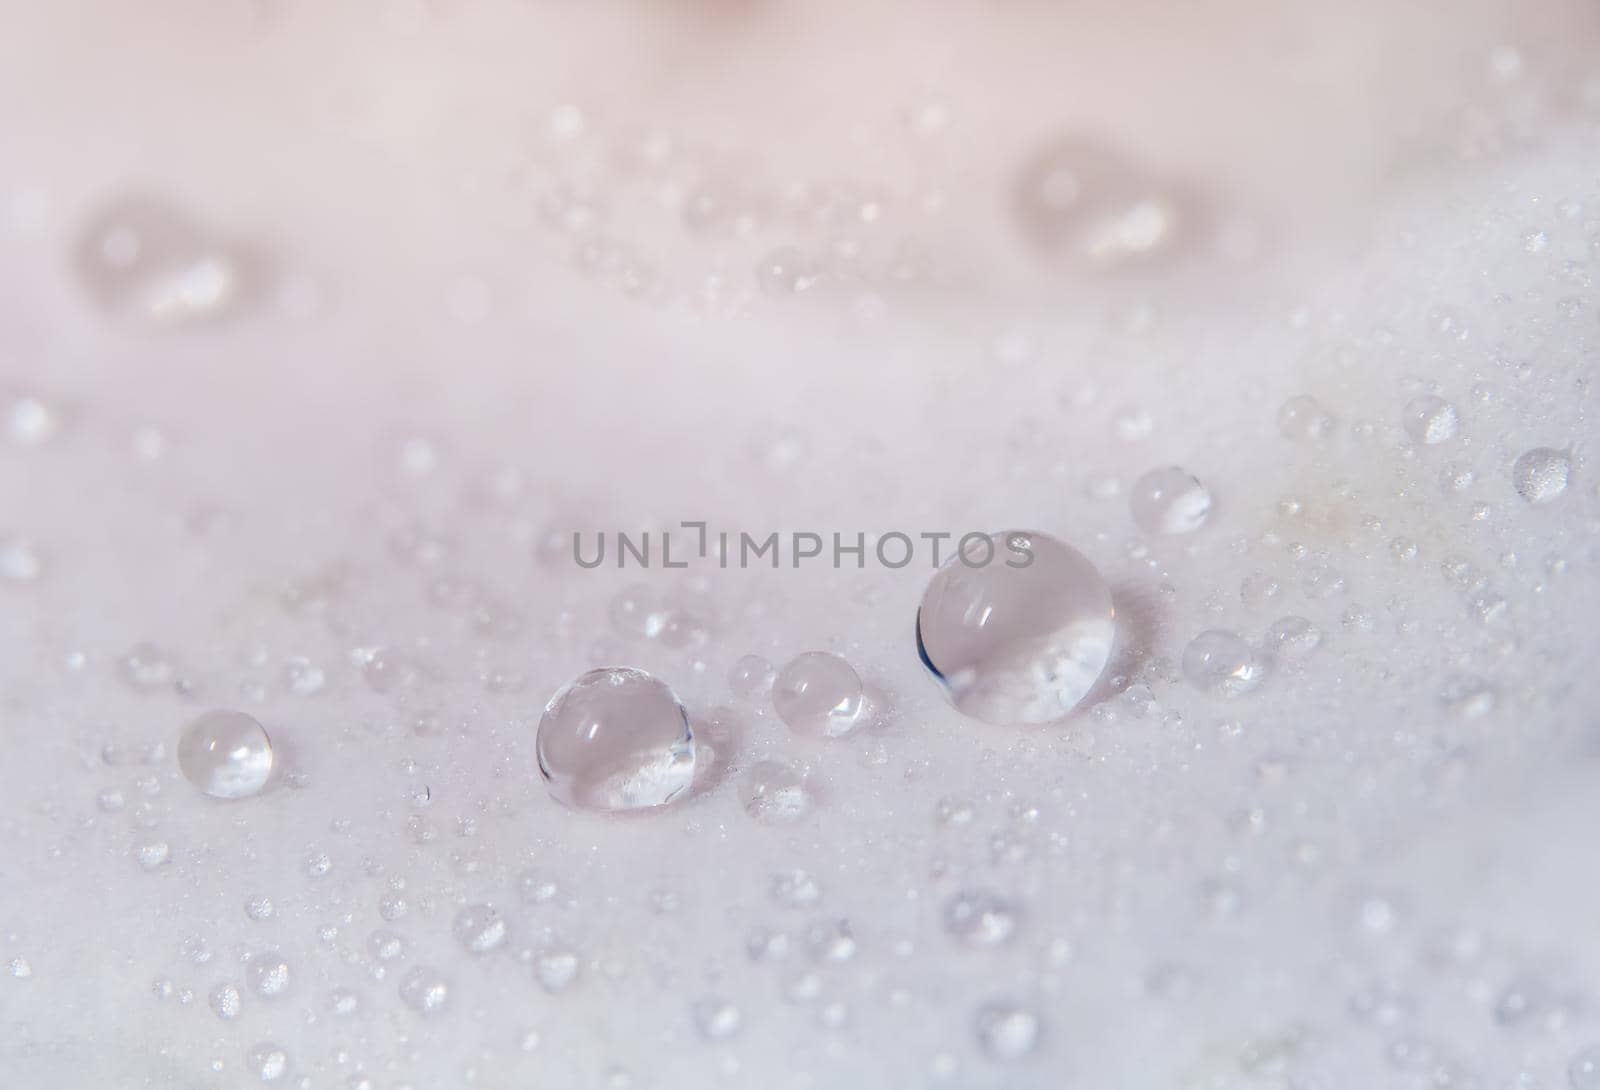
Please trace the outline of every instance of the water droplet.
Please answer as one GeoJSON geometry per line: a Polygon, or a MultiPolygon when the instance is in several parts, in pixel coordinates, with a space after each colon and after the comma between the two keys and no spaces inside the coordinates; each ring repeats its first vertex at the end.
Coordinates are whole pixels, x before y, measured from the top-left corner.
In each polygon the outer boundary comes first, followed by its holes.
{"type": "Polygon", "coordinates": [[[170,847],[165,840],[153,840],[139,843],[135,847],[133,853],[136,860],[144,870],[154,870],[167,863],[170,857],[170,847]]]}
{"type": "Polygon", "coordinates": [[[772,876],[768,893],[775,903],[785,908],[793,909],[813,907],[820,902],[822,894],[820,886],[814,877],[807,871],[797,869],[772,876]]]}
{"type": "Polygon", "coordinates": [[[1402,421],[1406,432],[1416,441],[1425,445],[1434,445],[1446,442],[1456,435],[1459,422],[1457,410],[1452,404],[1437,396],[1428,395],[1417,397],[1408,402],[1403,410],[1402,421]]]}
{"type": "Polygon", "coordinates": [[[30,447],[42,445],[54,437],[59,429],[61,421],[54,409],[44,401],[34,396],[22,395],[12,401],[6,413],[6,431],[13,443],[19,446],[30,447]]]}
{"type": "Polygon", "coordinates": [[[1322,631],[1305,617],[1287,616],[1276,621],[1268,628],[1265,641],[1268,648],[1281,659],[1291,661],[1305,658],[1318,648],[1322,638],[1322,631]]]}
{"type": "Polygon", "coordinates": [[[815,284],[818,276],[815,264],[798,249],[791,246],[785,246],[772,251],[761,261],[756,272],[758,283],[763,293],[772,298],[781,298],[802,294],[815,284]]]}
{"type": "Polygon", "coordinates": [[[778,674],[773,684],[773,704],[780,718],[795,733],[811,737],[837,738],[849,734],[858,724],[863,703],[862,683],[854,668],[839,656],[826,652],[806,652],[792,659],[778,674]]]}
{"type": "Polygon", "coordinates": [[[1320,442],[1330,437],[1336,424],[1336,418],[1311,397],[1303,395],[1289,398],[1280,408],[1277,417],[1277,422],[1280,433],[1291,440],[1303,442],[1320,442]]]}
{"type": "Polygon", "coordinates": [[[257,794],[267,782],[273,769],[274,755],[267,733],[253,717],[237,711],[217,710],[202,714],[186,728],[178,747],[178,762],[183,775],[196,787],[209,796],[224,799],[238,799],[257,794]]]}
{"type": "Polygon", "coordinates": [[[213,237],[170,202],[154,197],[134,194],[111,203],[90,219],[77,244],[75,263],[80,284],[95,303],[116,317],[162,325],[179,325],[227,315],[247,296],[251,279],[246,262],[232,245],[213,237]]]}
{"type": "Polygon", "coordinates": [[[542,952],[535,962],[535,974],[542,987],[547,991],[553,993],[561,992],[571,985],[578,975],[581,963],[576,953],[565,949],[555,949],[542,952]]]}
{"type": "Polygon", "coordinates": [[[724,999],[711,997],[694,1002],[691,1012],[695,1026],[703,1039],[714,1042],[729,1040],[738,1034],[742,1021],[742,1015],[738,1007],[724,999]]]}
{"type": "Polygon", "coordinates": [[[448,1002],[449,994],[448,982],[435,969],[419,965],[410,970],[402,979],[399,986],[399,993],[403,1001],[414,1010],[425,1016],[433,1016],[444,1010],[448,1002]]]}
{"type": "Polygon", "coordinates": [[[456,915],[452,929],[457,943],[470,953],[479,954],[487,953],[502,945],[508,936],[506,920],[490,905],[481,904],[463,907],[456,915]]]}
{"type": "Polygon", "coordinates": [[[287,1052],[272,1042],[264,1042],[251,1049],[247,1056],[247,1067],[264,1082],[274,1082],[283,1078],[287,1073],[289,1064],[287,1052]]]}
{"type": "Polygon", "coordinates": [[[1086,138],[1056,140],[1038,151],[1022,166],[1015,192],[1016,213],[1021,230],[1036,246],[1086,263],[1120,265],[1147,261],[1173,250],[1180,240],[1183,215],[1178,200],[1160,183],[1112,149],[1086,138]]]}
{"type": "Polygon", "coordinates": [[[1214,629],[1200,633],[1186,646],[1182,660],[1182,670],[1189,682],[1200,690],[1219,696],[1232,697],[1249,692],[1259,684],[1264,672],[1246,642],[1234,632],[1214,629]]]}
{"type": "Polygon", "coordinates": [[[42,572],[43,566],[40,556],[31,542],[21,537],[5,535],[0,537],[0,578],[12,583],[29,583],[35,581],[42,572]]]}
{"type": "Polygon", "coordinates": [[[1130,505],[1135,523],[1147,533],[1167,535],[1187,534],[1196,531],[1205,523],[1211,508],[1211,496],[1208,489],[1196,478],[1180,467],[1166,467],[1147,472],[1135,482],[1130,493],[1130,505]]]}
{"type": "Polygon", "coordinates": [[[995,1001],[980,1006],[974,1015],[974,1026],[978,1042],[983,1052],[992,1058],[1003,1061],[1013,1061],[1021,1059],[1033,1051],[1037,1044],[1041,1029],[1038,1015],[1026,1007],[1006,1001],[995,1001]]]}
{"type": "Polygon", "coordinates": [[[237,1018],[242,1006],[242,997],[238,988],[232,984],[220,984],[213,988],[208,997],[208,1003],[218,1018],[227,1021],[237,1018]]]}
{"type": "Polygon", "coordinates": [[[258,996],[265,999],[275,998],[283,994],[288,990],[290,982],[290,967],[286,961],[274,953],[259,955],[251,959],[247,971],[247,977],[251,990],[258,996]]]}
{"type": "Polygon", "coordinates": [[[728,680],[730,690],[734,695],[743,699],[756,699],[770,692],[775,678],[775,669],[769,661],[760,655],[751,654],[741,657],[731,668],[728,680]]]}
{"type": "Polygon", "coordinates": [[[1011,902],[987,893],[970,891],[956,894],[945,903],[943,919],[946,932],[963,945],[974,948],[991,948],[1005,944],[1013,938],[1018,925],[1018,909],[1011,902]]]}
{"type": "Polygon", "coordinates": [[[1526,452],[1517,458],[1513,466],[1512,475],[1514,487],[1521,497],[1532,504],[1545,504],[1557,500],[1567,489],[1571,470],[1570,456],[1564,451],[1548,448],[1536,448],[1526,452]]]}
{"type": "Polygon", "coordinates": [[[298,696],[310,696],[322,691],[326,681],[326,675],[324,670],[306,658],[297,656],[287,659],[283,666],[282,677],[284,688],[289,692],[298,696]]]}
{"type": "Polygon", "coordinates": [[[1573,1057],[1568,1066],[1568,1080],[1572,1090],[1600,1090],[1600,1043],[1585,1048],[1573,1057]]]}
{"type": "Polygon", "coordinates": [[[118,664],[122,678],[131,688],[148,691],[172,684],[176,671],[173,662],[163,650],[150,643],[141,643],[133,647],[121,657],[118,664]]]}
{"type": "Polygon", "coordinates": [[[262,921],[272,918],[275,910],[272,900],[265,896],[256,896],[247,900],[245,907],[246,914],[251,920],[262,921]]]}
{"type": "Polygon", "coordinates": [[[677,798],[691,787],[696,761],[692,732],[685,710],[667,685],[643,671],[627,668],[591,670],[557,693],[546,707],[538,729],[537,746],[539,765],[554,798],[570,807],[612,811],[660,806],[677,798]]]}
{"type": "Polygon", "coordinates": [[[925,666],[942,682],[951,701],[963,713],[994,724],[1041,724],[1058,720],[1074,709],[1089,693],[1109,661],[1116,634],[1111,591],[1091,562],[1078,551],[1043,533],[1012,531],[981,540],[986,550],[964,540],[958,556],[942,566],[929,583],[917,615],[917,646],[925,666]]]}
{"type": "Polygon", "coordinates": [[[1441,490],[1447,494],[1461,494],[1471,487],[1475,479],[1475,473],[1469,465],[1461,462],[1449,462],[1441,469],[1439,478],[1441,490]]]}
{"type": "Polygon", "coordinates": [[[809,811],[814,800],[802,771],[788,764],[775,761],[762,761],[751,767],[744,777],[741,790],[741,799],[745,810],[754,820],[767,825],[786,825],[801,820],[809,811]]]}

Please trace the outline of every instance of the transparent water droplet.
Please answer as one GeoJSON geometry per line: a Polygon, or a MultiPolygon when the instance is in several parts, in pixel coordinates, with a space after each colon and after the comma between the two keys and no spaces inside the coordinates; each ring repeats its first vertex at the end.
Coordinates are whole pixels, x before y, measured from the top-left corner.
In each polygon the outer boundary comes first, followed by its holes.
{"type": "Polygon", "coordinates": [[[32,543],[24,538],[8,535],[0,535],[0,579],[16,584],[36,582],[43,570],[43,563],[38,552],[32,543]]]}
{"type": "Polygon", "coordinates": [[[1469,465],[1461,462],[1451,462],[1442,467],[1439,478],[1441,490],[1448,495],[1464,493],[1474,483],[1475,473],[1469,465]]]}
{"type": "Polygon", "coordinates": [[[609,604],[608,615],[613,627],[619,634],[629,638],[653,639],[660,636],[667,622],[668,611],[661,597],[651,588],[642,584],[632,584],[620,590],[609,604]]]}
{"type": "Polygon", "coordinates": [[[170,657],[161,648],[149,643],[140,643],[129,649],[120,659],[118,664],[121,677],[132,688],[147,691],[171,685],[177,671],[170,657]]]}
{"type": "Polygon", "coordinates": [[[134,858],[142,868],[148,871],[155,870],[168,862],[170,857],[170,846],[165,840],[151,840],[142,842],[136,845],[133,851],[134,858]]]}
{"type": "Polygon", "coordinates": [[[553,949],[540,953],[535,963],[535,975],[542,987],[548,992],[555,993],[563,991],[572,985],[578,975],[581,965],[580,959],[575,952],[565,949],[553,949]]]}
{"type": "Polygon", "coordinates": [[[1414,398],[1407,403],[1402,414],[1402,422],[1405,430],[1412,439],[1425,445],[1435,445],[1449,441],[1456,435],[1459,423],[1458,413],[1454,405],[1438,396],[1427,395],[1414,398]]]}
{"type": "Polygon", "coordinates": [[[185,778],[207,795],[223,799],[240,799],[258,793],[270,779],[274,764],[274,754],[267,733],[253,717],[237,711],[215,710],[201,715],[186,728],[178,747],[178,764],[185,778]]]}
{"type": "Polygon", "coordinates": [[[667,685],[643,671],[627,667],[591,670],[557,693],[546,707],[538,729],[537,746],[539,766],[553,796],[568,806],[605,811],[638,809],[663,805],[683,795],[692,785],[696,762],[693,734],[684,708],[667,685]]]}
{"type": "Polygon", "coordinates": [[[979,1046],[986,1055],[999,1061],[1014,1061],[1022,1059],[1035,1050],[1042,1029],[1038,1015],[1027,1007],[1008,1001],[993,1001],[980,1006],[974,1016],[974,1028],[979,1046]]]}
{"type": "Polygon", "coordinates": [[[973,948],[992,948],[1006,944],[1015,936],[1019,920],[1019,911],[1016,905],[1006,899],[981,891],[964,891],[953,895],[945,904],[943,918],[946,933],[963,945],[973,948]]]}
{"type": "Polygon", "coordinates": [[[1215,629],[1202,632],[1186,646],[1182,660],[1182,671],[1189,682],[1198,689],[1213,695],[1228,697],[1238,696],[1253,690],[1262,679],[1264,672],[1245,640],[1231,631],[1215,629]]]}
{"type": "Polygon", "coordinates": [[[386,929],[377,929],[369,935],[367,944],[369,952],[376,960],[386,962],[396,960],[405,956],[408,947],[404,937],[393,931],[386,929]]]}
{"type": "Polygon", "coordinates": [[[299,696],[312,696],[322,691],[326,682],[326,673],[321,667],[304,657],[295,656],[285,660],[282,672],[282,680],[285,689],[292,694],[299,696]]]}
{"type": "Polygon", "coordinates": [[[1135,523],[1148,534],[1175,535],[1192,533],[1203,526],[1210,512],[1212,503],[1210,491],[1195,477],[1180,467],[1164,467],[1147,472],[1134,483],[1129,495],[1130,506],[1135,523]]]}
{"type": "Polygon", "coordinates": [[[775,668],[765,657],[750,653],[740,658],[730,670],[728,681],[730,690],[736,697],[753,700],[764,696],[771,690],[776,674],[775,668]]]}
{"type": "Polygon", "coordinates": [[[1300,442],[1321,442],[1330,437],[1336,425],[1336,418],[1311,396],[1299,395],[1286,400],[1280,408],[1277,417],[1277,423],[1280,433],[1286,438],[1300,442]]]}
{"type": "Polygon", "coordinates": [[[208,1004],[217,1017],[225,1021],[230,1021],[237,1017],[242,1008],[242,995],[235,985],[226,983],[215,986],[208,995],[208,1004]]]}
{"type": "Polygon", "coordinates": [[[1024,162],[1015,189],[1015,210],[1022,233],[1039,248],[1086,264],[1119,266],[1145,263],[1174,251],[1183,236],[1185,209],[1175,193],[1112,148],[1091,139],[1079,137],[1054,140],[1024,162]]]}
{"type": "Polygon", "coordinates": [[[925,591],[917,617],[918,650],[926,667],[940,680],[953,704],[966,715],[998,724],[1044,724],[1064,717],[1088,695],[1109,662],[1116,631],[1110,589],[1091,562],[1079,552],[1050,536],[1031,531],[1008,531],[983,540],[984,549],[964,543],[957,556],[939,569],[925,591]]]}
{"type": "Polygon", "coordinates": [[[427,966],[419,965],[410,970],[402,979],[399,986],[399,994],[404,1003],[423,1016],[430,1017],[441,1013],[447,1006],[449,998],[449,986],[447,980],[436,970],[427,966]]]}
{"type": "Polygon", "coordinates": [[[282,1080],[288,1072],[289,1060],[287,1053],[280,1047],[270,1042],[263,1042],[252,1048],[247,1055],[246,1062],[247,1068],[264,1082],[276,1082],[282,1080]]]}
{"type": "Polygon", "coordinates": [[[114,317],[162,326],[177,326],[219,318],[236,310],[249,294],[253,278],[249,260],[235,246],[209,233],[171,202],[148,195],[129,195],[107,205],[88,221],[76,246],[75,266],[79,283],[91,300],[114,317]]]}
{"type": "Polygon", "coordinates": [[[1273,623],[1267,630],[1265,641],[1267,647],[1279,658],[1286,661],[1294,661],[1307,657],[1321,645],[1322,633],[1318,627],[1304,617],[1286,616],[1273,623]]]}
{"type": "Polygon", "coordinates": [[[739,1008],[727,1000],[717,997],[707,997],[695,1002],[691,1010],[693,1021],[702,1039],[713,1042],[726,1041],[737,1035],[742,1023],[742,1016],[739,1008]]]}
{"type": "Polygon", "coordinates": [[[813,797],[803,772],[790,764],[774,761],[762,761],[751,767],[744,777],[741,787],[741,800],[747,814],[759,823],[769,825],[787,825],[801,820],[811,809],[813,797]]]}
{"type": "Polygon", "coordinates": [[[470,953],[481,954],[490,952],[503,944],[508,936],[507,923],[496,909],[486,904],[465,906],[457,914],[453,923],[452,930],[457,943],[470,953]]]}
{"type": "Polygon", "coordinates": [[[249,898],[245,905],[245,913],[251,920],[262,921],[272,918],[276,909],[271,899],[263,895],[249,898]]]}
{"type": "Polygon", "coordinates": [[[773,876],[769,886],[769,895],[774,902],[782,907],[792,909],[813,907],[819,903],[822,896],[821,887],[815,878],[808,871],[796,869],[773,876]]]}
{"type": "Polygon", "coordinates": [[[46,402],[35,396],[23,395],[15,398],[10,404],[5,414],[6,431],[12,442],[19,446],[28,447],[40,446],[49,441],[56,435],[60,427],[60,418],[54,409],[46,402]]]}
{"type": "Polygon", "coordinates": [[[1585,1047],[1573,1057],[1568,1066],[1568,1080],[1572,1090],[1600,1090],[1600,1043],[1585,1047]]]}
{"type": "Polygon", "coordinates": [[[836,738],[849,734],[857,727],[863,705],[863,688],[859,676],[851,665],[839,656],[826,652],[815,651],[801,654],[786,664],[778,674],[773,685],[773,704],[780,718],[795,733],[811,737],[836,738]]]}
{"type": "Polygon", "coordinates": [[[280,956],[274,953],[265,953],[252,958],[247,968],[247,978],[251,991],[259,997],[266,999],[276,998],[286,993],[290,984],[291,976],[289,964],[280,956]]]}
{"type": "Polygon", "coordinates": [[[1520,497],[1532,504],[1540,505],[1556,501],[1567,489],[1571,472],[1571,457],[1564,451],[1551,448],[1535,448],[1524,453],[1515,460],[1512,471],[1513,484],[1520,497]]]}

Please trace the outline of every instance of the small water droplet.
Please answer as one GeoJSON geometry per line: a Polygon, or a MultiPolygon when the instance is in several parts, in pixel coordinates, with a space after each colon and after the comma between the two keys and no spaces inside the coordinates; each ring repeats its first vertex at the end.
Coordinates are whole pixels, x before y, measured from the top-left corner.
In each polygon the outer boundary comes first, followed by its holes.
{"type": "Polygon", "coordinates": [[[264,999],[276,998],[287,992],[291,977],[289,964],[283,958],[274,953],[266,953],[252,958],[247,968],[247,978],[252,992],[264,999]]]}
{"type": "Polygon", "coordinates": [[[860,679],[853,667],[839,656],[826,652],[806,652],[793,659],[778,673],[773,686],[773,704],[780,718],[795,733],[811,737],[837,738],[849,734],[858,726],[863,704],[863,691],[860,679]]]}
{"type": "Polygon", "coordinates": [[[464,907],[457,913],[452,928],[455,939],[468,953],[481,954],[489,952],[505,943],[508,932],[506,922],[499,912],[490,905],[481,904],[464,907]]]}
{"type": "Polygon", "coordinates": [[[1322,635],[1321,630],[1306,618],[1297,616],[1287,616],[1276,621],[1268,628],[1265,639],[1266,645],[1280,660],[1291,661],[1302,659],[1314,652],[1321,643],[1322,635]]]}
{"type": "Polygon", "coordinates": [[[281,1080],[287,1074],[289,1063],[288,1055],[282,1048],[270,1042],[263,1042],[251,1049],[246,1058],[247,1068],[255,1074],[264,1082],[275,1082],[281,1080]]]}
{"type": "Polygon", "coordinates": [[[684,708],[667,685],[643,671],[627,668],[608,668],[588,672],[557,693],[548,704],[539,723],[537,742],[539,767],[553,796],[568,806],[607,811],[637,809],[665,805],[686,792],[692,784],[696,762],[693,734],[684,708]]]}
{"type": "Polygon", "coordinates": [[[742,656],[731,668],[728,679],[729,689],[735,696],[749,700],[758,699],[771,691],[776,672],[772,664],[764,657],[754,654],[742,656]]]}
{"type": "Polygon", "coordinates": [[[1231,631],[1213,629],[1200,633],[1184,649],[1181,669],[1189,682],[1197,688],[1216,696],[1233,697],[1252,691],[1261,681],[1264,671],[1243,639],[1231,631]]]}
{"type": "Polygon", "coordinates": [[[402,979],[399,986],[399,993],[403,1002],[420,1014],[426,1017],[436,1016],[446,1008],[449,997],[449,985],[443,976],[430,967],[419,965],[410,970],[402,979]]]}
{"type": "Polygon", "coordinates": [[[1035,1049],[1042,1028],[1037,1014],[1027,1007],[1009,1001],[994,1001],[979,1007],[974,1016],[974,1027],[978,1042],[984,1053],[994,1059],[1002,1061],[1014,1061],[1022,1059],[1035,1049]]]}
{"type": "Polygon", "coordinates": [[[212,989],[208,996],[208,1003],[218,1018],[228,1021],[237,1017],[242,1007],[242,996],[238,988],[232,984],[220,984],[212,989]]]}
{"type": "Polygon", "coordinates": [[[1452,404],[1437,396],[1427,395],[1414,398],[1403,409],[1402,420],[1406,432],[1416,441],[1425,445],[1436,445],[1452,439],[1457,433],[1459,421],[1457,410],[1452,404]]]}
{"type": "Polygon", "coordinates": [[[724,999],[709,997],[694,1002],[691,1012],[695,1026],[703,1039],[714,1042],[729,1040],[738,1034],[742,1021],[742,1016],[738,1007],[724,999]]]}
{"type": "Polygon", "coordinates": [[[946,932],[963,945],[973,948],[990,948],[1003,945],[1013,938],[1018,926],[1019,911],[1011,901],[978,890],[956,893],[945,903],[943,919],[946,932]]]}
{"type": "Polygon", "coordinates": [[[1586,1047],[1574,1056],[1568,1065],[1568,1080],[1572,1090],[1600,1090],[1600,1044],[1594,1044],[1586,1047]]]}
{"type": "Polygon", "coordinates": [[[1135,523],[1148,534],[1176,535],[1192,533],[1203,526],[1210,512],[1212,503],[1210,491],[1195,477],[1180,467],[1167,467],[1149,471],[1135,482],[1130,492],[1130,505],[1135,523]]]}
{"type": "Polygon", "coordinates": [[[1336,419],[1312,397],[1301,395],[1287,399],[1280,408],[1277,417],[1279,432],[1288,439],[1303,442],[1320,442],[1330,437],[1336,424],[1336,419]]]}
{"type": "Polygon", "coordinates": [[[747,814],[759,823],[769,825],[787,825],[801,820],[809,811],[813,803],[813,797],[803,772],[789,764],[775,761],[762,761],[752,766],[744,777],[741,789],[741,800],[747,814]]]}

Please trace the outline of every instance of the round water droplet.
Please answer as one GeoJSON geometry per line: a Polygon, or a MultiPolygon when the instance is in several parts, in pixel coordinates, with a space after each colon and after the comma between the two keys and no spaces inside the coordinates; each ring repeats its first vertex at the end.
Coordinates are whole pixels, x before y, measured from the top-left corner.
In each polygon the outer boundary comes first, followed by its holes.
{"type": "Polygon", "coordinates": [[[425,1016],[433,1016],[444,1010],[448,1002],[449,994],[448,982],[435,970],[430,967],[419,965],[408,972],[402,979],[399,986],[399,993],[403,1001],[414,1010],[425,1016]]]}
{"type": "Polygon", "coordinates": [[[731,668],[728,680],[730,690],[734,695],[744,699],[757,699],[770,691],[775,677],[775,670],[771,663],[760,655],[751,654],[741,657],[731,668]]]}
{"type": "Polygon", "coordinates": [[[1277,417],[1277,422],[1280,433],[1291,440],[1306,442],[1320,442],[1331,436],[1336,423],[1336,418],[1312,397],[1302,395],[1287,399],[1280,408],[1277,417]]]}
{"type": "Polygon", "coordinates": [[[814,801],[804,773],[789,764],[773,761],[762,761],[751,767],[744,777],[741,789],[741,799],[746,812],[756,821],[769,825],[786,825],[798,821],[808,813],[814,801]]]}
{"type": "Polygon", "coordinates": [[[696,1028],[706,1041],[725,1041],[734,1037],[740,1029],[742,1018],[739,1008],[726,1000],[712,997],[697,1001],[692,1008],[692,1015],[696,1028]]]}
{"type": "Polygon", "coordinates": [[[251,1049],[247,1056],[247,1068],[265,1082],[275,1082],[283,1079],[287,1073],[289,1064],[288,1055],[282,1048],[270,1042],[264,1042],[251,1049]]]}
{"type": "Polygon", "coordinates": [[[1568,1080],[1572,1090],[1600,1090],[1600,1043],[1585,1048],[1571,1059],[1568,1069],[1568,1080]]]}
{"type": "Polygon", "coordinates": [[[238,988],[231,984],[221,984],[212,989],[208,997],[208,1003],[218,1018],[228,1021],[237,1017],[242,1007],[242,997],[238,988]]]}
{"type": "Polygon", "coordinates": [[[1258,686],[1264,672],[1245,641],[1235,633],[1224,630],[1207,630],[1194,638],[1185,649],[1182,660],[1182,669],[1185,676],[1195,687],[1214,695],[1232,697],[1248,692],[1258,686]]]}
{"type": "Polygon", "coordinates": [[[1030,531],[1010,531],[976,542],[964,540],[958,555],[937,571],[924,595],[917,616],[918,649],[925,666],[940,680],[953,704],[965,714],[998,724],[1043,724],[1069,714],[1089,693],[1109,662],[1115,636],[1114,610],[1109,588],[1089,559],[1053,537],[1030,531]]]}
{"type": "Polygon", "coordinates": [[[1167,535],[1187,534],[1196,531],[1205,523],[1211,508],[1211,496],[1208,489],[1196,478],[1180,467],[1166,467],[1147,472],[1136,481],[1130,493],[1130,505],[1135,523],[1147,533],[1167,535]]]}
{"type": "Polygon", "coordinates": [[[1404,406],[1402,417],[1403,426],[1412,439],[1425,445],[1434,445],[1446,442],[1456,435],[1459,422],[1458,414],[1454,405],[1437,396],[1428,395],[1414,398],[1404,406]]]}
{"type": "Polygon", "coordinates": [[[489,952],[503,944],[507,936],[507,925],[504,919],[492,906],[479,904],[464,907],[456,915],[452,930],[458,944],[471,953],[480,954],[489,952]]]}
{"type": "Polygon", "coordinates": [[[989,1057],[1003,1061],[1013,1061],[1021,1059],[1033,1051],[1040,1035],[1040,1022],[1037,1014],[1024,1006],[1004,1001],[986,1003],[978,1009],[974,1017],[974,1026],[979,1045],[989,1057]]]}
{"type": "Polygon", "coordinates": [[[1306,618],[1295,616],[1287,616],[1273,623],[1266,632],[1266,645],[1280,658],[1287,661],[1298,660],[1311,654],[1320,644],[1322,636],[1321,630],[1306,618]]]}
{"type": "Polygon", "coordinates": [[[1532,504],[1545,504],[1557,500],[1567,489],[1571,471],[1570,456],[1564,451],[1548,448],[1535,448],[1524,453],[1515,460],[1512,473],[1514,487],[1521,497],[1532,504]]]}
{"type": "Polygon", "coordinates": [[[839,656],[825,652],[806,652],[791,660],[778,674],[773,687],[773,704],[780,718],[794,733],[814,737],[838,738],[850,733],[858,724],[863,702],[862,684],[854,668],[839,656]]]}
{"type": "Polygon", "coordinates": [[[685,710],[667,685],[643,671],[629,668],[606,668],[586,673],[555,695],[546,707],[538,729],[537,744],[539,766],[555,799],[571,807],[608,811],[648,808],[669,803],[690,789],[696,762],[692,731],[685,710]]]}
{"type": "Polygon", "coordinates": [[[251,990],[259,997],[268,999],[280,996],[287,992],[290,982],[290,969],[288,963],[276,954],[262,954],[252,959],[248,965],[247,976],[251,990]]]}
{"type": "Polygon", "coordinates": [[[274,755],[267,733],[253,717],[237,711],[217,710],[203,714],[187,727],[178,746],[178,762],[183,775],[205,794],[221,799],[238,799],[257,794],[267,782],[273,769],[274,755]]]}
{"type": "Polygon", "coordinates": [[[967,891],[955,894],[944,906],[943,920],[946,932],[963,945],[974,948],[990,948],[1003,945],[1012,939],[1018,926],[1018,910],[1011,902],[987,893],[967,891]]]}
{"type": "Polygon", "coordinates": [[[1126,265],[1146,262],[1174,250],[1182,238],[1183,208],[1169,189],[1111,148],[1090,139],[1068,137],[1047,144],[1023,165],[1016,187],[1016,213],[1022,232],[1036,246],[1091,265],[1126,265]]]}

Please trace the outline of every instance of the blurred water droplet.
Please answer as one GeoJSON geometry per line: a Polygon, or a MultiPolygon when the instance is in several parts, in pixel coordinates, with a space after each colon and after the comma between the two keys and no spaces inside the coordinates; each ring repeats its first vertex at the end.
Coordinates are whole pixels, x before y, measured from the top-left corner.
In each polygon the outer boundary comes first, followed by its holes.
{"type": "Polygon", "coordinates": [[[452,928],[455,939],[468,953],[483,954],[493,950],[503,944],[507,937],[508,931],[506,921],[492,906],[479,904],[464,907],[456,915],[452,928]]]}
{"type": "Polygon", "coordinates": [[[429,1017],[439,1014],[447,1007],[449,996],[449,985],[442,975],[432,968],[419,965],[410,970],[402,979],[399,986],[399,993],[403,1002],[421,1015],[429,1017]]]}
{"type": "Polygon", "coordinates": [[[1330,438],[1337,420],[1312,397],[1301,395],[1287,399],[1277,413],[1277,424],[1280,432],[1284,437],[1300,442],[1319,442],[1330,438]]]}
{"type": "Polygon", "coordinates": [[[1416,441],[1425,445],[1436,445],[1452,439],[1457,433],[1459,421],[1456,408],[1450,403],[1441,398],[1429,395],[1415,398],[1408,402],[1403,410],[1402,421],[1406,432],[1416,441]]]}
{"type": "Polygon", "coordinates": [[[1033,1051],[1037,1044],[1041,1028],[1039,1016],[1029,1008],[1008,1001],[995,1001],[979,1007],[974,1016],[974,1027],[980,1049],[991,1058],[1002,1061],[1014,1061],[1022,1059],[1033,1051]]]}
{"type": "Polygon", "coordinates": [[[1242,637],[1230,631],[1213,629],[1200,633],[1185,648],[1182,661],[1182,670],[1189,682],[1197,688],[1212,695],[1230,697],[1241,695],[1256,688],[1265,672],[1242,637]]]}

